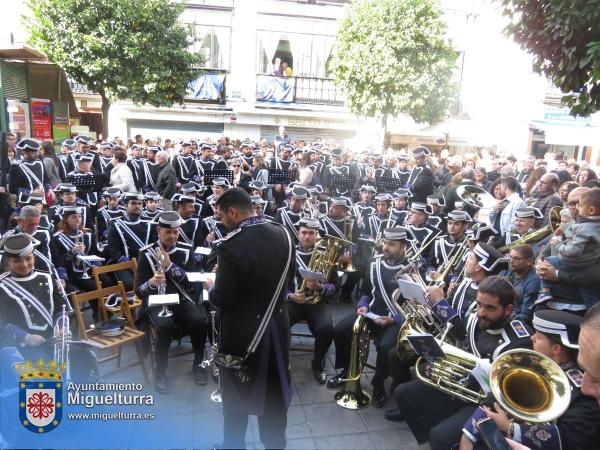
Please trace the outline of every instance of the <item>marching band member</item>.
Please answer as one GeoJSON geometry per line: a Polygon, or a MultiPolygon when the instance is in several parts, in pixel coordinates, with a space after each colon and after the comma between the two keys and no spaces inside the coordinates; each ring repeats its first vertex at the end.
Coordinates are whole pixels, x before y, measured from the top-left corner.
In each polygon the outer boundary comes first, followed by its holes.
{"type": "MultiPolygon", "coordinates": [[[[437,269],[443,264],[448,261],[450,255],[457,245],[461,245],[465,238],[465,233],[468,226],[472,221],[471,217],[466,212],[454,210],[448,213],[446,223],[447,234],[437,237],[430,248],[430,251],[427,260],[427,272],[431,279],[438,281],[438,276],[437,269]]],[[[449,274],[450,276],[458,274],[462,268],[462,260],[461,263],[456,265],[449,274]]]]}
{"type": "MultiPolygon", "coordinates": [[[[0,330],[6,332],[24,358],[33,361],[40,359],[47,361],[53,359],[54,349],[53,336],[55,321],[55,316],[59,314],[66,301],[54,279],[49,273],[35,269],[35,240],[29,235],[23,232],[3,237],[0,241],[0,248],[4,254],[3,263],[7,270],[0,277],[0,330]]],[[[70,362],[72,379],[78,381],[101,381],[95,357],[89,350],[72,345],[70,362]]]]}
{"type": "Polygon", "coordinates": [[[591,450],[596,447],[600,436],[600,407],[594,398],[585,395],[580,391],[584,375],[577,365],[578,341],[582,318],[568,312],[548,310],[534,312],[533,327],[535,332],[531,338],[534,350],[548,357],[561,366],[570,381],[571,399],[568,409],[555,422],[535,424],[517,423],[510,419],[497,403],[493,407],[480,407],[464,424],[460,450],[470,450],[479,439],[478,432],[473,425],[487,415],[495,421],[500,431],[509,438],[521,443],[532,449],[538,450],[571,449],[591,450]]]}
{"type": "Polygon", "coordinates": [[[93,217],[87,203],[77,197],[77,189],[72,183],[61,183],[55,187],[54,191],[57,198],[57,203],[49,208],[48,216],[54,227],[55,227],[61,219],[60,211],[63,206],[78,206],[83,208],[83,221],[86,228],[92,228],[93,224],[93,217]]]}
{"type": "Polygon", "coordinates": [[[400,185],[405,186],[408,181],[411,172],[408,167],[408,157],[404,154],[400,154],[397,156],[398,160],[398,165],[394,169],[388,170],[388,174],[385,176],[388,176],[399,179],[402,184],[400,185]]]}
{"type": "Polygon", "coordinates": [[[142,192],[156,191],[156,186],[161,167],[156,158],[158,152],[165,150],[159,145],[149,145],[146,150],[146,158],[142,161],[143,177],[140,178],[143,180],[142,192]]]}
{"type": "MultiPolygon", "coordinates": [[[[249,195],[242,188],[233,188],[218,199],[215,207],[227,228],[232,232],[217,246],[218,266],[215,283],[207,282],[210,300],[220,311],[219,353],[244,360],[245,367],[240,370],[230,367],[220,366],[224,417],[224,437],[223,448],[243,448],[249,415],[257,414],[261,440],[266,448],[284,448],[286,444],[287,409],[291,398],[291,377],[289,369],[289,343],[290,337],[289,322],[283,289],[295,275],[294,244],[286,229],[254,215],[249,195]],[[265,255],[259,264],[256,255],[265,255]]],[[[226,363],[226,356],[221,360],[226,363]]]]}
{"type": "Polygon", "coordinates": [[[194,249],[202,244],[202,237],[200,231],[200,218],[194,215],[196,204],[196,196],[178,194],[177,201],[177,212],[181,218],[182,222],[179,226],[179,241],[192,245],[194,249]]]}
{"type": "Polygon", "coordinates": [[[411,203],[410,210],[406,222],[406,226],[415,237],[415,244],[421,246],[430,240],[433,235],[440,231],[426,223],[429,217],[430,209],[425,203],[415,201],[411,203]]]}
{"type": "Polygon", "coordinates": [[[308,198],[308,191],[303,186],[294,186],[292,190],[288,206],[282,207],[278,209],[274,219],[274,222],[281,224],[288,230],[296,243],[298,240],[298,232],[296,228],[296,224],[299,221],[303,214],[303,207],[308,198]]]}
{"type": "Polygon", "coordinates": [[[172,165],[176,173],[177,180],[176,187],[178,189],[184,184],[194,180],[193,178],[196,174],[195,159],[192,153],[192,142],[188,140],[181,142],[181,153],[175,156],[172,161],[172,165]]]}
{"type": "Polygon", "coordinates": [[[251,198],[254,210],[257,216],[264,216],[266,220],[271,221],[273,220],[273,217],[269,216],[270,215],[265,214],[265,209],[267,205],[267,201],[265,200],[260,196],[251,196],[251,198]]]}
{"type": "MultiPolygon", "coordinates": [[[[144,165],[145,158],[142,155],[142,151],[146,148],[142,145],[138,144],[134,144],[131,148],[131,157],[126,160],[126,166],[130,169],[133,180],[134,186],[131,186],[128,191],[132,191],[130,192],[141,190],[143,187],[145,182],[144,165]]],[[[116,150],[118,149],[123,150],[123,149],[119,147],[114,149],[116,150]]],[[[123,192],[127,190],[122,187],[123,192]]],[[[115,165],[113,161],[113,165],[115,165]]]]}
{"type": "Polygon", "coordinates": [[[405,187],[411,191],[416,202],[425,203],[427,196],[432,194],[433,188],[434,177],[433,173],[426,163],[426,159],[431,153],[427,147],[421,146],[413,150],[412,154],[415,160],[415,165],[411,171],[409,178],[405,187]]]}
{"type": "MultiPolygon", "coordinates": [[[[476,310],[460,322],[457,336],[466,342],[466,350],[478,357],[492,360],[502,353],[515,348],[531,348],[530,337],[533,333],[529,327],[520,321],[512,319],[515,292],[509,282],[498,276],[492,276],[481,282],[477,295],[476,310]]],[[[419,444],[428,442],[433,450],[447,450],[460,441],[462,426],[475,410],[476,406],[457,399],[418,380],[414,380],[398,385],[394,391],[394,395],[398,408],[397,420],[404,418],[419,444]]],[[[432,300],[436,301],[442,299],[439,295],[430,293],[432,300]]]]}
{"type": "Polygon", "coordinates": [[[81,156],[85,155],[87,157],[83,159],[90,162],[90,166],[87,168],[86,172],[92,171],[94,173],[102,173],[101,170],[100,159],[98,154],[90,151],[93,143],[92,139],[90,137],[82,135],[77,135],[74,139],[77,143],[77,151],[70,154],[73,163],[72,167],[76,170],[77,166],[77,162],[81,156]]]}
{"type": "Polygon", "coordinates": [[[395,347],[398,333],[402,319],[400,312],[392,296],[397,284],[394,278],[397,272],[403,268],[406,263],[405,251],[408,241],[411,237],[408,229],[402,227],[386,228],[383,233],[383,253],[374,256],[370,263],[356,311],[339,321],[334,328],[334,336],[336,352],[335,368],[342,370],[327,382],[327,387],[334,388],[340,386],[346,376],[350,358],[352,331],[357,314],[373,313],[377,315],[377,319],[369,319],[369,328],[376,341],[377,355],[375,374],[371,382],[373,386],[373,394],[372,405],[381,409],[387,399],[383,383],[389,374],[389,369],[387,356],[390,349],[395,347]]]}
{"type": "Polygon", "coordinates": [[[219,177],[212,180],[212,193],[206,199],[202,208],[201,217],[207,217],[214,214],[213,206],[216,201],[226,190],[230,188],[230,184],[228,179],[219,177]]]}
{"type": "MultiPolygon", "coordinates": [[[[135,193],[125,193],[122,200],[126,209],[125,214],[121,217],[114,219],[110,224],[107,235],[107,246],[105,250],[107,258],[107,262],[111,264],[128,261],[133,258],[138,258],[140,249],[144,247],[154,240],[156,231],[149,222],[141,220],[141,214],[143,206],[143,195],[135,193]]],[[[125,289],[129,292],[134,288],[132,275],[130,271],[126,270],[121,270],[116,273],[118,279],[123,282],[125,289]]]]}
{"type": "Polygon", "coordinates": [[[62,183],[66,182],[66,178],[67,174],[74,170],[74,162],[70,155],[73,151],[74,153],[78,145],[74,139],[65,139],[61,145],[61,154],[56,156],[59,162],[59,176],[62,183]]]}
{"type": "Polygon", "coordinates": [[[380,237],[383,230],[392,226],[391,210],[390,210],[393,198],[390,193],[382,193],[375,196],[375,212],[366,217],[364,229],[365,234],[369,236],[377,245],[377,239],[380,237]]]}
{"type": "Polygon", "coordinates": [[[357,222],[361,228],[366,227],[367,217],[375,212],[375,209],[373,203],[373,198],[377,191],[374,186],[370,185],[362,185],[359,191],[359,202],[355,202],[352,207],[352,215],[356,218],[357,222]]]}
{"type": "Polygon", "coordinates": [[[435,228],[440,229],[445,228],[445,218],[443,213],[445,204],[445,201],[443,197],[439,197],[434,195],[427,196],[427,204],[430,209],[430,213],[428,217],[427,224],[435,228]]]}
{"type": "Polygon", "coordinates": [[[96,287],[94,279],[82,277],[87,270],[86,264],[76,258],[80,255],[87,255],[94,252],[95,244],[93,235],[90,230],[83,229],[81,209],[77,206],[65,206],[62,210],[62,217],[57,226],[57,230],[52,237],[51,248],[52,260],[54,264],[59,272],[66,272],[66,279],[80,290],[84,292],[94,291],[96,287]]]}
{"type": "Polygon", "coordinates": [[[408,205],[408,199],[412,197],[411,192],[407,189],[400,188],[392,193],[394,199],[392,208],[391,213],[395,225],[400,226],[404,226],[407,218],[409,214],[408,205]]]}
{"type": "Polygon", "coordinates": [[[196,167],[196,171],[201,180],[197,181],[202,183],[205,171],[209,171],[213,170],[215,165],[214,154],[214,148],[211,144],[207,143],[202,143],[200,149],[201,154],[199,158],[195,160],[196,167]]]}
{"type": "Polygon", "coordinates": [[[350,190],[333,186],[332,185],[332,175],[340,175],[351,176],[349,166],[342,164],[343,151],[339,148],[333,148],[330,153],[331,163],[323,168],[323,185],[329,188],[329,194],[333,197],[348,195],[350,190]]]}
{"type": "Polygon", "coordinates": [[[326,301],[330,298],[339,290],[339,283],[336,269],[331,271],[331,278],[322,282],[314,280],[306,280],[307,291],[300,290],[303,278],[298,269],[307,269],[315,248],[316,243],[319,237],[320,223],[316,219],[305,217],[298,222],[299,243],[296,247],[296,273],[294,278],[290,280],[287,295],[287,308],[291,326],[302,320],[306,321],[311,332],[315,339],[313,358],[311,365],[314,376],[318,383],[325,384],[326,380],[326,374],[324,368],[325,356],[333,340],[333,325],[332,316],[326,301]],[[305,296],[307,292],[313,294],[320,293],[323,297],[317,304],[306,304],[305,296]]]}
{"type": "Polygon", "coordinates": [[[191,245],[178,241],[182,220],[177,212],[168,211],[162,213],[158,218],[156,227],[159,240],[140,249],[137,276],[138,285],[135,290],[143,302],[140,320],[148,320],[156,328],[157,336],[155,355],[156,362],[155,373],[155,389],[162,394],[170,392],[170,384],[165,372],[168,364],[168,352],[178,324],[185,332],[190,334],[194,352],[193,373],[196,384],[206,384],[208,377],[206,369],[200,366],[204,356],[204,345],[206,338],[206,310],[202,304],[198,304],[197,300],[200,296],[199,287],[191,284],[187,278],[187,271],[195,271],[196,265],[193,257],[194,249],[191,245]],[[165,317],[161,312],[161,307],[148,305],[148,296],[159,293],[160,284],[165,284],[164,294],[179,294],[179,303],[168,307],[173,314],[165,317]],[[164,261],[163,268],[159,270],[159,259],[164,261]]]}
{"type": "Polygon", "coordinates": [[[498,248],[511,244],[537,228],[535,224],[543,218],[543,215],[539,209],[529,206],[524,206],[515,210],[515,215],[514,222],[515,228],[503,234],[499,233],[496,239],[494,240],[493,245],[498,248]]]}
{"type": "Polygon", "coordinates": [[[106,174],[110,174],[110,171],[114,168],[113,161],[113,150],[116,146],[111,142],[101,142],[99,146],[101,153],[99,157],[100,161],[101,173],[106,174]]]}
{"type": "Polygon", "coordinates": [[[42,196],[50,190],[50,185],[46,171],[43,163],[38,157],[40,149],[40,145],[35,141],[31,139],[23,139],[15,146],[21,153],[22,159],[18,160],[15,164],[11,164],[9,170],[9,192],[17,196],[23,191],[35,195],[42,196]]]}
{"type": "Polygon", "coordinates": [[[149,191],[144,194],[145,205],[142,211],[141,216],[142,220],[153,221],[157,215],[164,211],[164,208],[159,207],[161,198],[163,198],[157,192],[149,191]]]}
{"type": "MultiPolygon", "coordinates": [[[[79,177],[83,177],[91,175],[95,175],[99,174],[92,165],[92,161],[98,161],[99,166],[99,159],[95,159],[96,153],[87,153],[85,154],[78,154],[74,157],[75,161],[75,170],[66,175],[68,180],[73,180],[79,177]]],[[[95,211],[95,207],[97,206],[98,196],[97,192],[89,191],[81,193],[83,200],[89,207],[93,214],[95,211]]]]}

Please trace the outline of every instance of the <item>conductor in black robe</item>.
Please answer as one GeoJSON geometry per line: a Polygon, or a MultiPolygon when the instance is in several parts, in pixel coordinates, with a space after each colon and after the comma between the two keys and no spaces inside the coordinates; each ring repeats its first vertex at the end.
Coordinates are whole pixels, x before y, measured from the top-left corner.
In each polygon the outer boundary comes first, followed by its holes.
{"type": "Polygon", "coordinates": [[[246,357],[244,371],[221,367],[221,375],[224,417],[224,437],[223,448],[244,448],[249,414],[258,415],[261,440],[266,448],[284,448],[286,443],[287,409],[291,399],[291,381],[289,367],[290,326],[284,296],[284,288],[295,274],[295,258],[292,238],[283,226],[269,222],[262,216],[256,216],[249,196],[245,190],[236,187],[228,190],[220,196],[215,205],[223,223],[232,231],[217,246],[218,265],[215,281],[208,281],[209,299],[220,311],[219,338],[219,354],[246,357]],[[260,340],[256,334],[261,324],[265,330],[260,340]],[[258,344],[254,352],[250,345],[253,340],[258,344]],[[268,311],[270,305],[274,306],[270,318],[268,311]]]}

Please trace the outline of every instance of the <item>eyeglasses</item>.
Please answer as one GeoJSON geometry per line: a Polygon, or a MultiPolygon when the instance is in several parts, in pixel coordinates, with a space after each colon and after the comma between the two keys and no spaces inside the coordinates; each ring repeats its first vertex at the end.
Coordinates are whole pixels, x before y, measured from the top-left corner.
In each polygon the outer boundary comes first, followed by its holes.
{"type": "Polygon", "coordinates": [[[239,163],[238,165],[232,165],[232,167],[240,167],[239,163]]]}
{"type": "Polygon", "coordinates": [[[570,207],[574,207],[579,205],[579,201],[572,201],[567,203],[567,205],[570,207]]]}

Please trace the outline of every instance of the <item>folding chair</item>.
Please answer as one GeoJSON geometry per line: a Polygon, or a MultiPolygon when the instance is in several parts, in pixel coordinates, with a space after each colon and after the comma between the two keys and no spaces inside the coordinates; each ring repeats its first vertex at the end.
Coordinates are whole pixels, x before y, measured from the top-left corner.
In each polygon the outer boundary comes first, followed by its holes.
{"type": "Polygon", "coordinates": [[[127,301],[122,301],[118,311],[126,321],[123,334],[116,336],[106,336],[102,334],[97,330],[87,325],[81,308],[81,303],[97,299],[100,316],[104,320],[108,320],[108,313],[105,304],[106,297],[113,294],[120,294],[122,298],[126,298],[125,290],[122,282],[118,282],[117,286],[112,286],[81,294],[72,293],[72,301],[79,327],[80,339],[88,342],[93,346],[99,349],[112,351],[113,354],[99,360],[99,363],[105,362],[118,357],[118,368],[123,369],[131,367],[139,363],[141,365],[145,382],[149,381],[148,374],[142,351],[140,347],[141,341],[144,337],[144,333],[135,327],[130,307],[127,301]],[[120,365],[121,347],[126,344],[134,344],[138,358],[138,361],[128,366],[121,368],[120,365]]]}
{"type": "MultiPolygon", "coordinates": [[[[103,274],[113,273],[122,270],[131,270],[133,274],[133,282],[134,290],[137,285],[136,282],[137,262],[135,258],[133,258],[126,262],[106,265],[102,266],[93,266],[92,271],[96,286],[96,289],[103,289],[102,281],[100,279],[100,275],[103,274]]],[[[133,302],[129,306],[132,311],[138,308],[142,305],[142,301],[136,295],[133,302]]],[[[117,306],[106,306],[106,310],[114,313],[118,313],[121,307],[117,306]]],[[[122,297],[122,301],[127,302],[127,296],[122,297]]]]}

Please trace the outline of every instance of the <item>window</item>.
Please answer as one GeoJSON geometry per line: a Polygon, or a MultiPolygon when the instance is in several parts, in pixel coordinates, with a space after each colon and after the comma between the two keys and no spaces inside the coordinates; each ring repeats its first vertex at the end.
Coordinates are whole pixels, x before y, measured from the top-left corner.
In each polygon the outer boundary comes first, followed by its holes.
{"type": "Polygon", "coordinates": [[[276,31],[264,31],[258,30],[258,51],[257,72],[264,74],[274,74],[278,72],[280,64],[286,62],[292,70],[294,76],[313,77],[324,78],[328,77],[327,63],[329,59],[335,36],[314,34],[296,33],[287,33],[276,31]]]}
{"type": "Polygon", "coordinates": [[[194,44],[190,48],[191,51],[200,53],[204,59],[203,67],[211,69],[229,70],[230,66],[231,42],[231,27],[210,25],[192,24],[194,32],[195,40],[194,44]]]}

